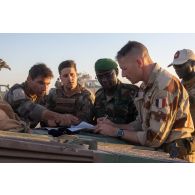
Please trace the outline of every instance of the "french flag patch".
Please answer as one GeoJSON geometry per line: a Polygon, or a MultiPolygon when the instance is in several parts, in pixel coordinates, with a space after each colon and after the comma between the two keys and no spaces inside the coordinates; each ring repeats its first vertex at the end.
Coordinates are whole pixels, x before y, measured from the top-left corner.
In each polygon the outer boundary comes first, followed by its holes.
{"type": "Polygon", "coordinates": [[[158,98],[160,99],[156,99],[156,107],[161,108],[163,108],[167,106],[167,102],[166,98],[158,98]]]}

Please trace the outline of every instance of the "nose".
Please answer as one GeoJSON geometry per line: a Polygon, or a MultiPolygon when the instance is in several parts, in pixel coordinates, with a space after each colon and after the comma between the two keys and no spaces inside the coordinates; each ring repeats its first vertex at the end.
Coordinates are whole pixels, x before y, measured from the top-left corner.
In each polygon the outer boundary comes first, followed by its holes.
{"type": "Polygon", "coordinates": [[[47,91],[48,87],[48,85],[43,85],[42,87],[42,91],[47,91]]]}
{"type": "Polygon", "coordinates": [[[68,77],[68,81],[71,81],[72,80],[72,76],[70,75],[68,75],[67,79],[68,77]]]}
{"type": "Polygon", "coordinates": [[[106,77],[102,77],[101,80],[102,81],[104,82],[108,80],[107,79],[106,77]]]}

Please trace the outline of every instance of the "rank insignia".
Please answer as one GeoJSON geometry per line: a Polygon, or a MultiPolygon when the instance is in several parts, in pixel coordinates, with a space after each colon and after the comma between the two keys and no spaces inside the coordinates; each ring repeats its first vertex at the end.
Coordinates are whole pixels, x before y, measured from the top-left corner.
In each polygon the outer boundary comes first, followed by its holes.
{"type": "Polygon", "coordinates": [[[180,53],[181,52],[177,51],[174,56],[174,59],[177,59],[179,57],[180,53]]]}

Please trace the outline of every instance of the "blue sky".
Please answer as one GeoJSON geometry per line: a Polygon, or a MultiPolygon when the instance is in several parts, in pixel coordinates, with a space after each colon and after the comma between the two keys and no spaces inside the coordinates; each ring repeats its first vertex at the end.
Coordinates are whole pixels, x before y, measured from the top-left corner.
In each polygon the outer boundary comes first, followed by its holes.
{"type": "MultiPolygon", "coordinates": [[[[60,33],[56,34],[52,33],[28,33],[17,33],[19,34],[11,33],[10,34],[4,33],[0,33],[0,58],[3,58],[11,67],[13,71],[4,70],[0,71],[1,83],[13,85],[15,83],[20,83],[24,81],[28,73],[29,68],[37,62],[44,62],[51,68],[55,76],[51,86],[52,86],[58,75],[57,69],[60,62],[69,59],[73,59],[77,64],[78,72],[88,73],[94,77],[95,76],[94,69],[94,64],[97,59],[106,57],[114,59],[117,52],[129,40],[135,40],[141,42],[147,46],[151,56],[154,61],[159,63],[164,68],[172,61],[174,53],[179,49],[188,48],[195,51],[195,34],[185,33],[163,33],[159,34],[145,33],[124,33],[122,34],[116,33],[60,33]]],[[[173,73],[174,73],[173,68],[167,69],[173,73]]]]}

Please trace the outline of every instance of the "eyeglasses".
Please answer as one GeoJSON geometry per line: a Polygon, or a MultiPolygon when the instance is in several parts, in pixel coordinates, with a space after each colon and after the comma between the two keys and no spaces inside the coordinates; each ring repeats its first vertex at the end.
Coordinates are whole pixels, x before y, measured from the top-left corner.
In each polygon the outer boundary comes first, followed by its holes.
{"type": "Polygon", "coordinates": [[[113,70],[111,71],[102,73],[96,74],[96,76],[98,80],[102,80],[104,78],[108,79],[112,78],[115,71],[113,70]]]}

